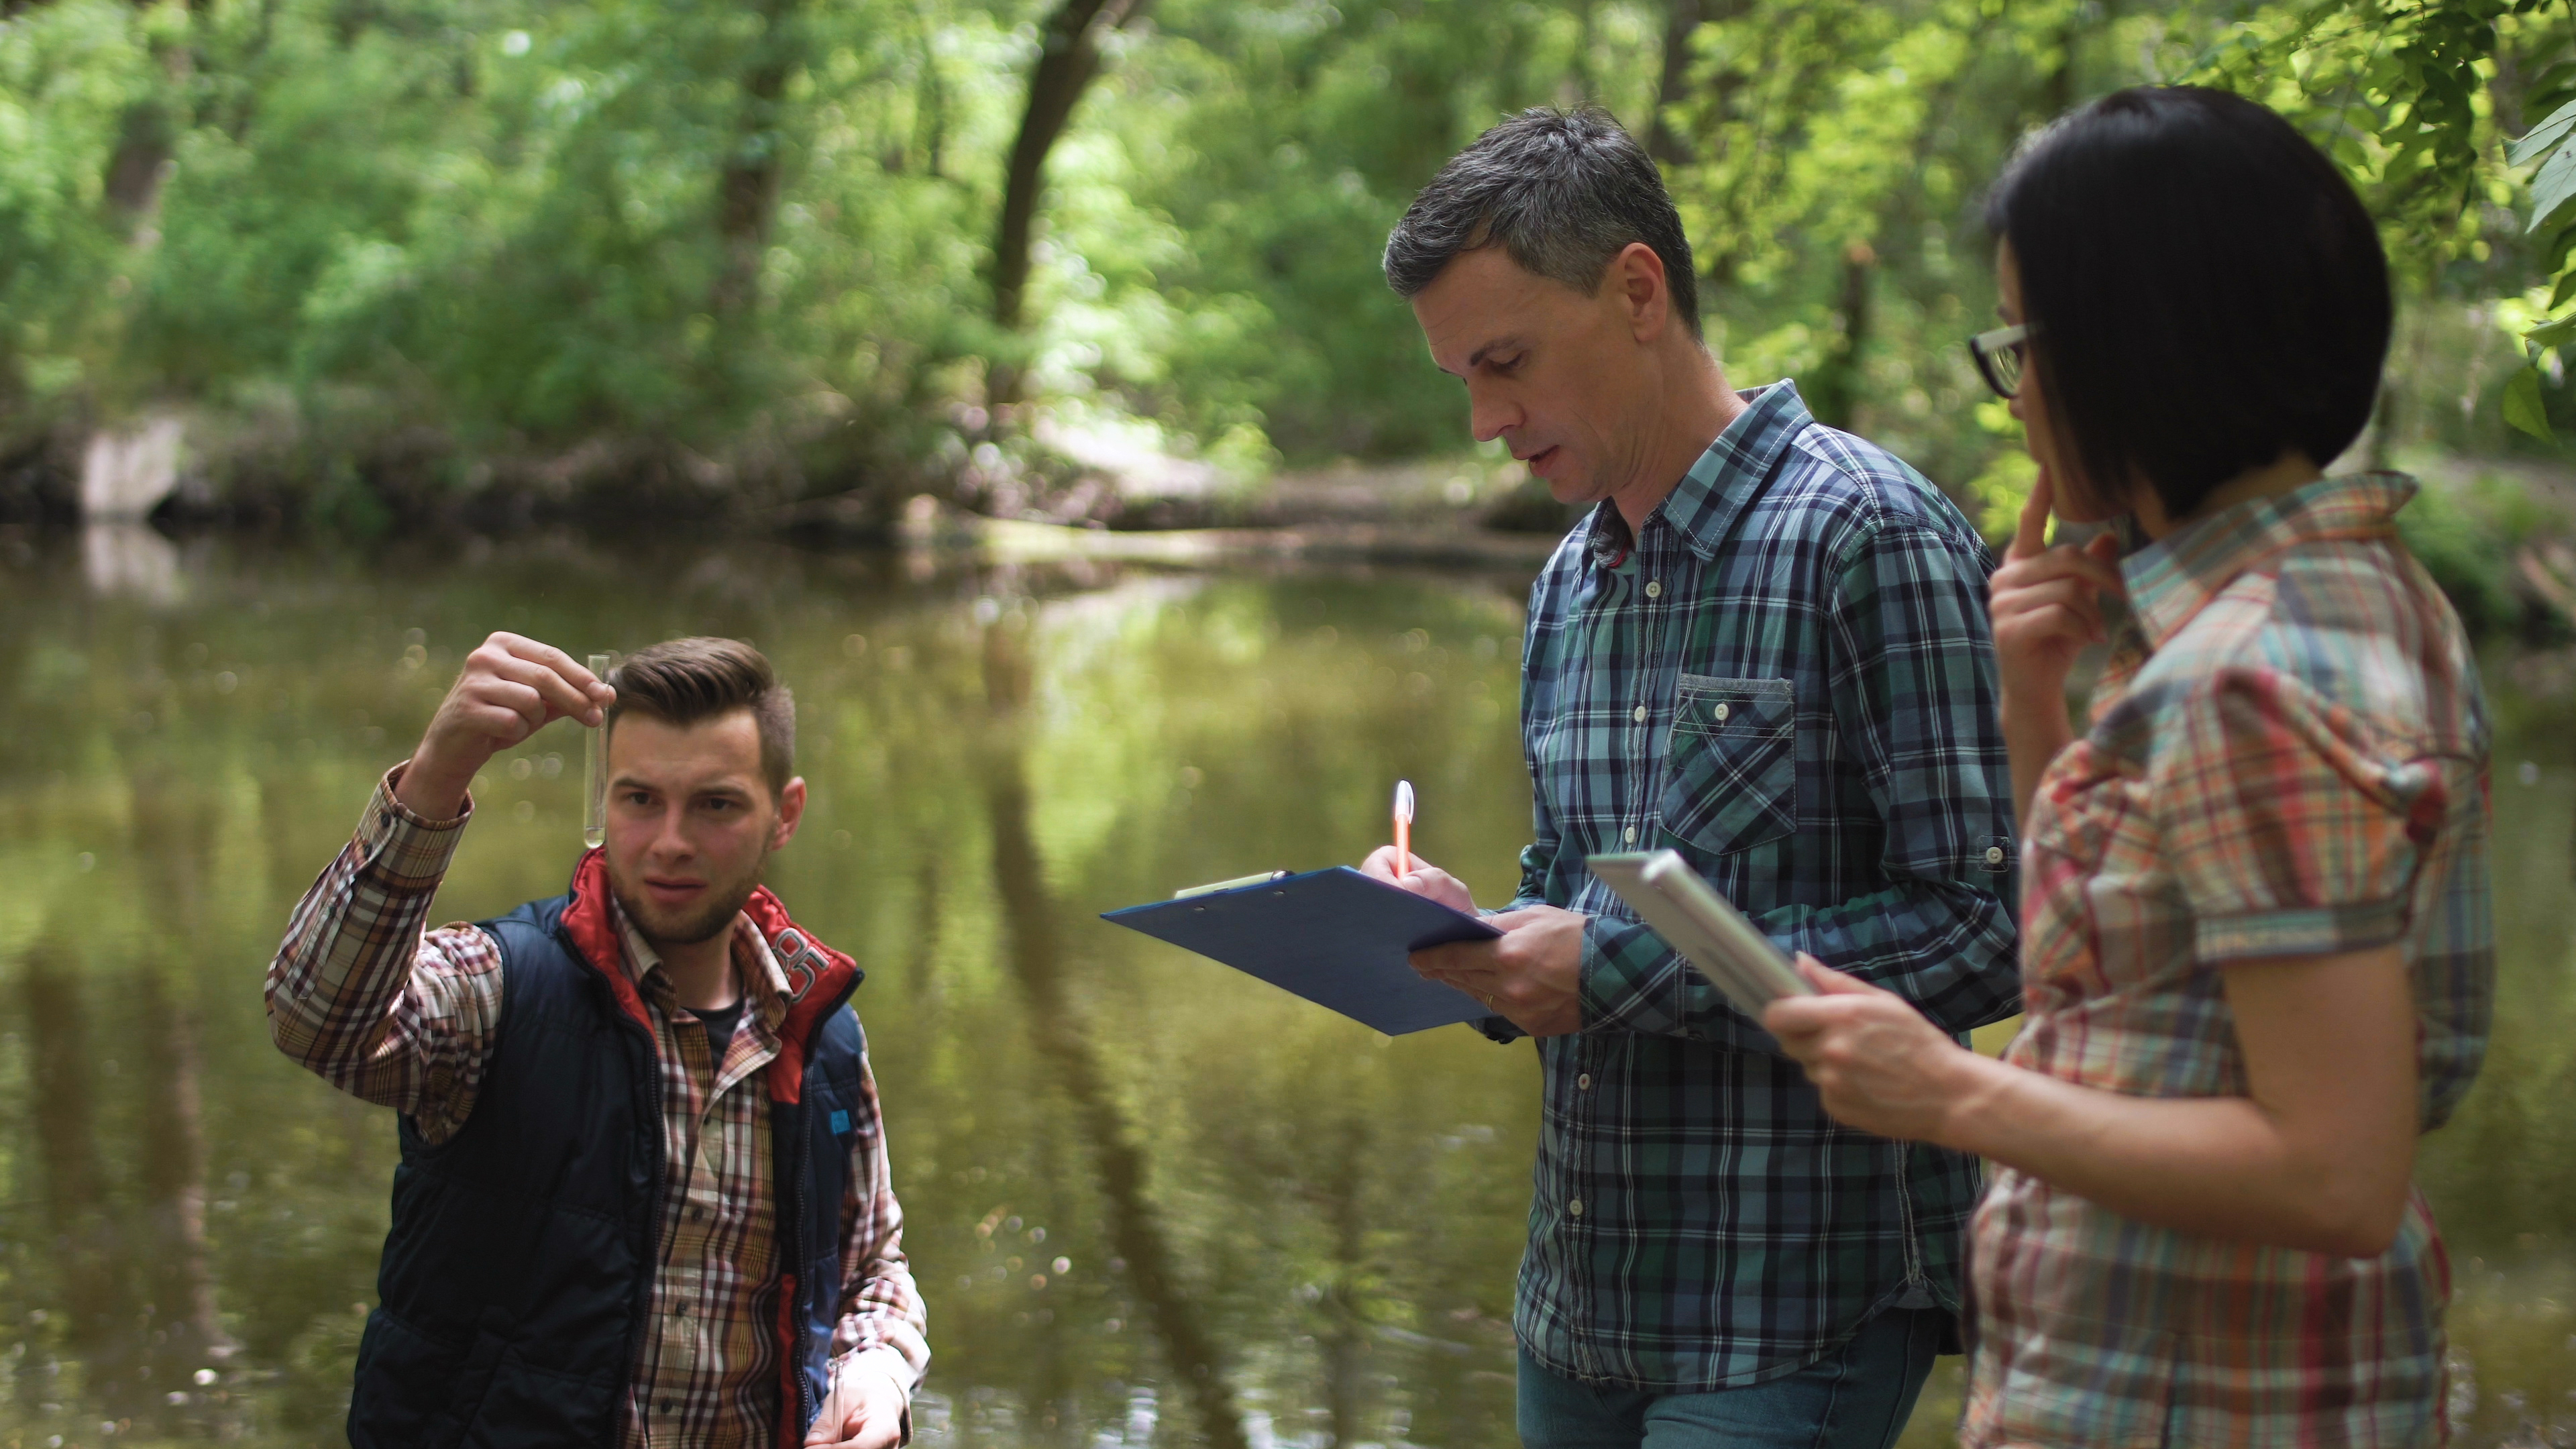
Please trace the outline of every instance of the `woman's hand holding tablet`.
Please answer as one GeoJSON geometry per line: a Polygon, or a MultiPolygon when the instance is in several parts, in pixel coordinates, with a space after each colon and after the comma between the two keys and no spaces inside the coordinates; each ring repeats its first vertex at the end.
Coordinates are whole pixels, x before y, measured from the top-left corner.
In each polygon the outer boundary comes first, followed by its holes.
{"type": "Polygon", "coordinates": [[[1766,1007],[1782,997],[1815,994],[1789,957],[1688,866],[1678,852],[1666,849],[1652,852],[1593,855],[1585,866],[1638,914],[1639,918],[1720,989],[1741,1012],[1759,1023],[1766,1007]]]}

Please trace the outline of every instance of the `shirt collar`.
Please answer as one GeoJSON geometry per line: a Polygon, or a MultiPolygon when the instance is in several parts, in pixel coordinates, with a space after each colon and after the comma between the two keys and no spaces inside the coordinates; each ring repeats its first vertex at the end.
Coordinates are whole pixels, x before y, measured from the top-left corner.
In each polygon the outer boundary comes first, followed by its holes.
{"type": "MultiPolygon", "coordinates": [[[[785,1015],[788,988],[784,973],[770,947],[748,915],[738,912],[730,927],[730,947],[748,1008],[746,1018],[757,1018],[774,1028],[785,1015]]],[[[632,981],[669,1007],[669,976],[658,953],[612,895],[611,905],[624,947],[624,965],[632,981]]]]}
{"type": "MultiPolygon", "coordinates": [[[[1813,420],[1792,380],[1737,393],[1747,405],[1687,470],[1681,480],[1649,516],[1649,523],[1660,517],[1700,559],[1711,559],[1782,453],[1813,420]]],[[[1608,558],[1596,544],[1595,560],[1607,564],[1624,554],[1629,534],[1612,500],[1604,500],[1596,509],[1593,521],[1594,539],[1611,545],[1608,558]]]]}
{"type": "Polygon", "coordinates": [[[2159,648],[2236,579],[2270,555],[2304,543],[2394,536],[2394,515],[2414,497],[2418,486],[2408,476],[2388,471],[2324,478],[2287,493],[2248,501],[2184,526],[2124,557],[2120,562],[2129,603],[2149,650],[2159,648]]]}

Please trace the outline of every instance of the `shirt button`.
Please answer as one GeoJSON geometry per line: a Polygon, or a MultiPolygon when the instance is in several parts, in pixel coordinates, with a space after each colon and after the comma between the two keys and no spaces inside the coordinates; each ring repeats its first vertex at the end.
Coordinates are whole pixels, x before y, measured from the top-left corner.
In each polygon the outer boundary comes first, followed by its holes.
{"type": "Polygon", "coordinates": [[[1659,598],[1662,592],[1662,587],[1659,581],[1649,581],[1645,587],[1645,594],[1650,599],[1659,598]]]}
{"type": "Polygon", "coordinates": [[[1569,1214],[1574,1217],[1581,1217],[1585,1208],[1580,1198],[1569,1201],[1569,1214]]]}
{"type": "Polygon", "coordinates": [[[672,1399],[666,1398],[659,1403],[659,1411],[666,1415],[673,1413],[675,1409],[675,1403],[672,1399]]]}
{"type": "Polygon", "coordinates": [[[1715,719],[1720,722],[1726,721],[1731,713],[1728,703],[1720,702],[1714,708],[1712,712],[1715,719]]]}
{"type": "Polygon", "coordinates": [[[1637,838],[1637,831],[1634,826],[1624,828],[1623,837],[1623,842],[1633,844],[1637,838]]]}
{"type": "Polygon", "coordinates": [[[1639,723],[1644,723],[1649,715],[1646,705],[1639,704],[1632,710],[1632,721],[1639,723]]]}
{"type": "Polygon", "coordinates": [[[1594,1079],[1587,1073],[1578,1075],[1577,1084],[1579,1090],[1590,1090],[1594,1079]]]}
{"type": "Polygon", "coordinates": [[[2000,846],[1988,847],[1985,853],[1985,860],[1990,865],[2000,864],[2004,861],[2006,853],[2000,846]]]}

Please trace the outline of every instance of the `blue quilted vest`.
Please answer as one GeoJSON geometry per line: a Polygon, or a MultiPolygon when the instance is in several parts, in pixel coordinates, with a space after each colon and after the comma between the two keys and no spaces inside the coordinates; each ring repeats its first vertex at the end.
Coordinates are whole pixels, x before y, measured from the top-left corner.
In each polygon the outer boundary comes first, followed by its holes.
{"type": "MultiPolygon", "coordinates": [[[[627,974],[607,903],[605,864],[596,850],[582,858],[569,895],[526,905],[482,927],[500,942],[504,959],[501,1022],[469,1120],[449,1141],[431,1146],[405,1116],[377,1297],[359,1348],[348,1432],[353,1449],[612,1445],[649,1302],[664,1179],[661,1085],[647,1012],[627,974]]],[[[845,1003],[862,975],[853,962],[796,927],[765,888],[745,907],[786,972],[792,996],[779,1055],[766,1070],[778,1202],[780,1446],[799,1446],[824,1394],[826,1361],[840,1306],[839,1215],[860,1094],[864,1034],[845,1003]]]]}

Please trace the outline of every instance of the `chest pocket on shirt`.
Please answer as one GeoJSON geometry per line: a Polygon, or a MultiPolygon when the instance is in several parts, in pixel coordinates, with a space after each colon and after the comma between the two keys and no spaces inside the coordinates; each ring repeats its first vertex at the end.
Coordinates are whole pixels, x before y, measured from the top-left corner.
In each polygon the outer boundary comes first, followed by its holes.
{"type": "Polygon", "coordinates": [[[1676,699],[1660,803],[1663,829],[1682,843],[1710,855],[1740,851],[1784,837],[1795,828],[1797,790],[1794,693],[1790,680],[1724,679],[1684,673],[1676,699]]]}

